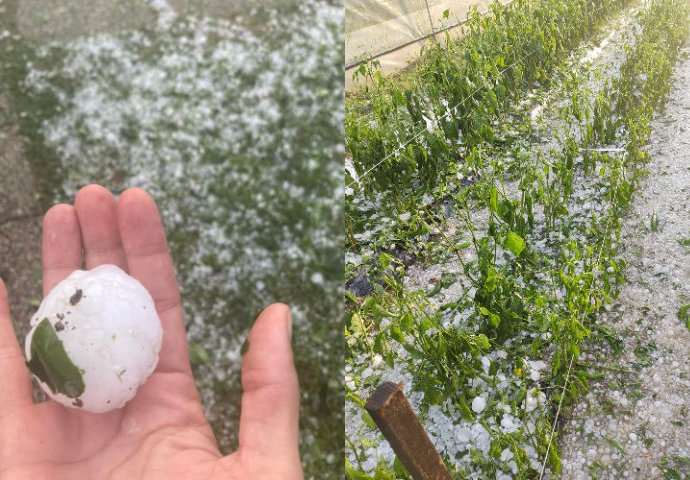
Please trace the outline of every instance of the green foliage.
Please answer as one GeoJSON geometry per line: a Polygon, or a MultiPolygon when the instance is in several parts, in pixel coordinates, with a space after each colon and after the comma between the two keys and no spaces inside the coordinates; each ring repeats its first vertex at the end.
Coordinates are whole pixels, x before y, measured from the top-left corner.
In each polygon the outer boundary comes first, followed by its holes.
{"type": "Polygon", "coordinates": [[[650,224],[650,230],[653,232],[658,232],[659,230],[660,223],[658,215],[654,212],[651,217],[650,224]]]}
{"type": "Polygon", "coordinates": [[[376,63],[361,66],[357,74],[367,79],[371,89],[366,112],[348,110],[346,123],[346,142],[358,175],[363,178],[363,186],[369,192],[383,189],[433,185],[453,163],[465,160],[473,148],[485,142],[498,141],[500,136],[493,126],[528,89],[548,81],[555,68],[575,46],[594,32],[605,20],[608,14],[622,8],[628,1],[547,0],[535,1],[518,0],[508,7],[496,1],[491,6],[491,15],[481,16],[475,9],[467,26],[469,33],[459,40],[451,41],[445,50],[438,46],[429,49],[415,74],[412,85],[400,85],[381,76],[376,63]]]}
{"type": "MultiPolygon", "coordinates": [[[[204,347],[199,342],[189,341],[189,348],[190,362],[195,366],[202,364],[208,364],[210,359],[208,353],[204,347]]],[[[245,339],[245,344],[249,345],[248,344],[245,339]]]]}
{"type": "Polygon", "coordinates": [[[659,464],[659,466],[663,473],[665,480],[681,480],[687,478],[690,473],[690,457],[683,455],[672,455],[670,456],[665,456],[659,464]]]}
{"type": "Polygon", "coordinates": [[[686,238],[679,240],[679,243],[681,246],[690,247],[690,238],[686,238]]]}
{"type": "Polygon", "coordinates": [[[688,330],[690,330],[690,304],[685,304],[687,305],[683,305],[678,311],[677,314],[677,318],[682,322],[683,322],[688,330]]]}
{"type": "MultiPolygon", "coordinates": [[[[533,478],[536,473],[527,459],[525,444],[533,445],[555,474],[561,470],[557,442],[549,443],[558,405],[568,408],[586,388],[591,375],[577,366],[583,344],[593,333],[619,345],[614,333],[597,323],[597,314],[617,297],[625,265],[620,256],[622,216],[629,208],[648,155],[645,150],[652,116],[665,102],[675,61],[687,33],[688,5],[676,0],[655,0],[639,15],[639,27],[630,34],[618,74],[600,81],[596,90],[576,72],[559,72],[565,101],[559,115],[564,127],[553,133],[559,144],[548,153],[523,150],[520,142],[529,143],[532,126],[511,107],[530,87],[550,82],[568,51],[606,22],[606,17],[624,6],[627,2],[544,1],[515,3],[511,9],[494,4],[490,16],[471,19],[468,36],[443,49],[431,49],[404,86],[372,72],[375,84],[367,94],[368,109],[347,112],[346,139],[359,180],[349,177],[346,210],[352,225],[350,250],[360,250],[360,234],[376,224],[379,234],[367,247],[376,248],[392,240],[424,252],[424,242],[435,243],[456,257],[463,270],[463,294],[437,307],[431,298],[442,290],[413,291],[394,279],[365,299],[350,298],[346,338],[349,349],[348,365],[379,354],[390,368],[411,372],[415,391],[424,393],[423,406],[451,404],[467,422],[498,415],[490,399],[482,415],[471,410],[475,378],[491,383],[499,369],[511,368],[514,384],[500,400],[523,412],[529,381],[522,358],[548,358],[550,371],[546,381],[549,401],[533,431],[508,435],[490,428],[494,443],[511,447],[520,469],[517,478],[533,478]],[[589,210],[586,218],[576,218],[570,211],[575,193],[585,185],[596,191],[598,206],[589,210]],[[442,201],[449,201],[463,231],[450,239],[446,220],[432,208],[442,201]],[[492,361],[487,374],[483,360],[489,351],[507,351],[505,366],[492,361]],[[395,221],[381,227],[382,210],[393,219],[402,212],[413,212],[404,229],[395,221]],[[521,132],[522,140],[507,137],[507,131],[521,132]],[[445,322],[455,315],[463,318],[459,325],[445,322]],[[410,230],[408,223],[429,227],[410,230]],[[400,357],[398,346],[408,354],[400,357]]],[[[469,452],[476,468],[489,478],[501,469],[493,443],[488,459],[480,452],[469,452]]],[[[643,361],[655,346],[639,346],[638,357],[643,361]]]]}
{"type": "Polygon", "coordinates": [[[627,451],[618,440],[607,435],[603,435],[602,438],[612,447],[619,452],[627,455],[627,451]]]}

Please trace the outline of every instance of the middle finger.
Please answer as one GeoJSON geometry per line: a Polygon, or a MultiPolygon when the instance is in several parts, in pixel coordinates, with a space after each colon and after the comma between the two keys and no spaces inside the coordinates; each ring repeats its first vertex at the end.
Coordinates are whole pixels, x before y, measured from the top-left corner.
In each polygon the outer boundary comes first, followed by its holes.
{"type": "Polygon", "coordinates": [[[103,264],[112,264],[126,270],[127,266],[126,259],[120,235],[117,217],[116,202],[112,194],[106,189],[99,185],[89,185],[81,189],[76,195],[75,206],[81,231],[87,270],[103,264]]]}

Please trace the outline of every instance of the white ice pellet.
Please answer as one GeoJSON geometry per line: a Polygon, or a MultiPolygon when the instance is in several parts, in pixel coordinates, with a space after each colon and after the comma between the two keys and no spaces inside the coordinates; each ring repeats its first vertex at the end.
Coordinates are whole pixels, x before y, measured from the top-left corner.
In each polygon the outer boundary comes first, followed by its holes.
{"type": "Polygon", "coordinates": [[[484,397],[478,396],[473,399],[471,407],[474,412],[476,413],[480,413],[485,409],[486,405],[486,400],[484,397]]]}
{"type": "Polygon", "coordinates": [[[490,359],[486,356],[482,356],[481,360],[484,373],[487,374],[488,374],[490,369],[491,363],[490,359]]]}
{"type": "Polygon", "coordinates": [[[540,380],[541,376],[541,371],[547,366],[545,362],[540,360],[534,361],[526,360],[525,362],[528,369],[530,373],[530,379],[536,382],[540,380]]]}
{"type": "MultiPolygon", "coordinates": [[[[34,363],[43,371],[43,379],[36,377],[42,389],[53,399],[63,405],[95,413],[102,413],[124,406],[153,372],[157,364],[162,341],[162,328],[152,297],[140,282],[113,265],[102,265],[88,271],[77,270],[55,286],[43,300],[37,312],[31,320],[32,328],[26,337],[25,348],[28,363],[32,365],[32,355],[36,356],[34,363]],[[46,326],[45,319],[49,322],[51,331],[62,344],[69,360],[80,371],[84,389],[78,394],[72,394],[73,388],[60,389],[55,386],[55,375],[47,373],[54,355],[38,347],[40,341],[31,344],[39,325],[46,326]]],[[[36,367],[31,370],[36,375],[36,367]]]]}
{"type": "Polygon", "coordinates": [[[506,413],[501,420],[501,427],[504,433],[514,433],[518,431],[518,425],[515,421],[514,417],[506,413]]]}
{"type": "Polygon", "coordinates": [[[457,441],[461,443],[465,443],[469,441],[470,437],[470,432],[467,428],[463,427],[458,427],[455,431],[455,437],[457,441]]]}

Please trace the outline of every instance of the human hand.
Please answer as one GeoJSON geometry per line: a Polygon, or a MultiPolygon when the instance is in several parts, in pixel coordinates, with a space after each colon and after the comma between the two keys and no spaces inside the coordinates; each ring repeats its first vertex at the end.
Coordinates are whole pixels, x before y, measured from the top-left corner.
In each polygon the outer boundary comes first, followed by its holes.
{"type": "Polygon", "coordinates": [[[164,330],[159,362],[154,373],[125,407],[103,414],[94,414],[65,407],[51,400],[35,404],[22,350],[17,343],[9,316],[6,288],[0,279],[0,480],[82,479],[267,479],[296,480],[302,478],[298,447],[299,392],[290,339],[291,322],[288,307],[278,304],[270,306],[259,316],[249,334],[249,348],[242,360],[242,409],[240,421],[238,450],[224,458],[220,453],[213,432],[205,417],[191,371],[180,295],[159,214],[154,202],[142,189],[128,189],[117,200],[103,187],[92,185],[79,190],[74,205],[56,205],[45,214],[43,225],[43,290],[45,295],[60,281],[82,265],[82,251],[87,269],[106,263],[117,265],[139,280],[153,296],[164,330]]]}

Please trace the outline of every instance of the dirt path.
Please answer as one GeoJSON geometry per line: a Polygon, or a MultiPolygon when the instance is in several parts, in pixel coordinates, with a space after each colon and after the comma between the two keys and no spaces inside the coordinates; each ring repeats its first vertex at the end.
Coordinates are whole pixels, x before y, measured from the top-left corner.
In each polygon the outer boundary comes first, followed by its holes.
{"type": "Polygon", "coordinates": [[[571,479],[601,478],[605,479],[632,478],[637,479],[690,478],[690,333],[678,316],[679,309],[690,302],[690,247],[680,243],[690,238],[690,61],[687,57],[690,49],[685,49],[683,62],[677,66],[674,86],[665,112],[654,120],[651,138],[649,177],[641,183],[632,213],[625,219],[621,239],[625,249],[628,282],[623,288],[617,303],[600,321],[613,328],[623,341],[619,348],[597,346],[588,355],[587,362],[599,366],[592,370],[604,374],[601,380],[592,382],[591,392],[580,400],[562,438],[564,473],[562,478],[571,479]]]}
{"type": "Polygon", "coordinates": [[[28,321],[35,308],[31,303],[41,299],[40,240],[41,236],[41,212],[36,200],[32,177],[27,160],[24,158],[21,141],[17,134],[16,127],[4,97],[0,96],[0,275],[6,283],[10,294],[11,312],[19,337],[23,339],[28,327],[28,321]]]}

